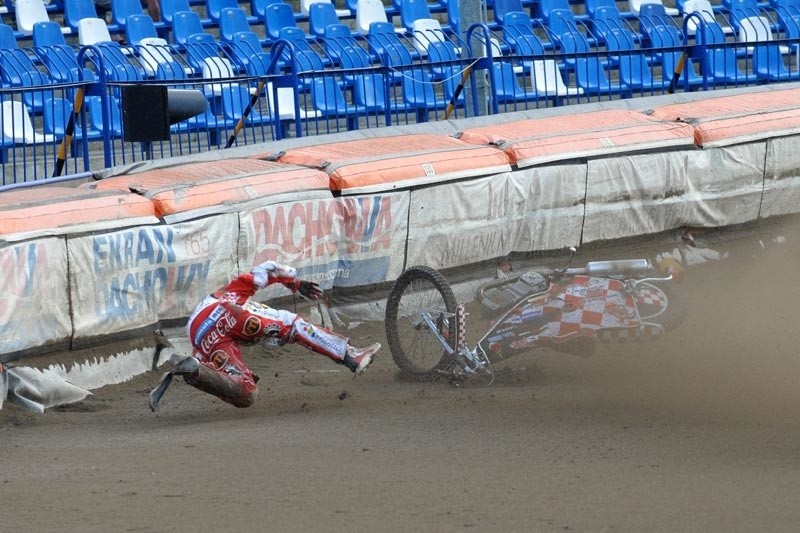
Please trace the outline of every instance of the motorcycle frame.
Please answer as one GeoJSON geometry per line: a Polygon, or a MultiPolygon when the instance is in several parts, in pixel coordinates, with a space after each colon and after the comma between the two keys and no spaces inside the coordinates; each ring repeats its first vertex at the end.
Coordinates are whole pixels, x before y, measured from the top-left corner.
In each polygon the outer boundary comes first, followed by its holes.
{"type": "MultiPolygon", "coordinates": [[[[440,315],[444,321],[444,326],[449,329],[448,319],[456,319],[456,346],[452,346],[441,332],[441,325],[437,325],[428,311],[423,311],[421,315],[422,320],[441,345],[443,349],[460,367],[460,371],[466,375],[491,374],[489,367],[500,360],[492,361],[480,347],[482,341],[490,335],[499,324],[523,301],[543,295],[549,291],[553,283],[566,278],[582,275],[600,278],[623,280],[626,293],[634,292],[639,284],[650,282],[660,282],[673,280],[673,275],[660,276],[650,275],[656,271],[647,259],[628,259],[626,260],[609,260],[588,262],[584,267],[573,268],[569,266],[559,269],[528,269],[524,272],[534,271],[542,275],[549,283],[545,290],[521,297],[503,313],[472,348],[466,346],[466,319],[467,313],[463,304],[458,304],[455,314],[440,315]]],[[[479,294],[486,290],[514,282],[518,278],[514,277],[488,283],[479,288],[479,294]]]]}

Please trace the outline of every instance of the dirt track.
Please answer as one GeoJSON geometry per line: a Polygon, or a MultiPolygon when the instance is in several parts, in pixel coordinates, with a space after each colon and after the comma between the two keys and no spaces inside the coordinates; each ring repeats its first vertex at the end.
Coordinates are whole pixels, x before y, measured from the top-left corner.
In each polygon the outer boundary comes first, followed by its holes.
{"type": "MultiPolygon", "coordinates": [[[[761,250],[753,239],[728,245],[731,259],[692,270],[683,286],[688,302],[688,319],[674,334],[655,343],[604,346],[591,360],[556,353],[514,360],[511,369],[491,387],[459,387],[398,381],[388,350],[363,377],[355,381],[326,360],[295,347],[250,353],[249,361],[262,377],[262,393],[255,407],[238,411],[179,382],[169,391],[157,416],[147,411],[146,394],[159,378],[154,372],[122,386],[104,388],[82,403],[34,416],[8,405],[0,413],[0,531],[214,531],[243,529],[273,531],[796,531],[800,522],[800,328],[796,311],[800,297],[800,229],[795,224],[762,228],[764,241],[785,234],[788,242],[761,250]]],[[[381,323],[354,330],[356,343],[384,339],[381,323]]]]}

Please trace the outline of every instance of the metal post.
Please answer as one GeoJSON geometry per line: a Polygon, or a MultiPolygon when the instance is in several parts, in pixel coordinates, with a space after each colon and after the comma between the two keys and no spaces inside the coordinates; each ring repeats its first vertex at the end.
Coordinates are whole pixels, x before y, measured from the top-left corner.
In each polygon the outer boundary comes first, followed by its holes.
{"type": "MultiPolygon", "coordinates": [[[[476,23],[481,23],[486,21],[486,12],[482,0],[449,0],[452,1],[459,1],[461,21],[461,28],[469,28],[476,23]]],[[[474,77],[476,86],[478,103],[477,107],[479,115],[484,115],[489,114],[487,105],[488,99],[488,83],[484,72],[478,71],[474,77]]],[[[483,45],[473,39],[473,42],[468,43],[473,49],[474,56],[480,56],[485,53],[483,45]]]]}

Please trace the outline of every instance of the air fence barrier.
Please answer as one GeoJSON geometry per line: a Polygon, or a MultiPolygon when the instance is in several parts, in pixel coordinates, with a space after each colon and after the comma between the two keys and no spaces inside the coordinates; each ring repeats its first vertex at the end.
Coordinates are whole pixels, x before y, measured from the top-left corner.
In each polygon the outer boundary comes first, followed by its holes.
{"type": "Polygon", "coordinates": [[[0,190],[33,184],[79,179],[112,167],[285,139],[600,102],[664,94],[781,83],[800,79],[797,62],[800,36],[786,30],[775,31],[781,22],[763,17],[738,25],[737,33],[725,33],[725,24],[691,15],[679,26],[671,19],[643,13],[636,28],[628,19],[530,21],[523,13],[507,14],[504,26],[476,24],[460,37],[435,28],[399,35],[390,27],[357,40],[351,33],[334,33],[313,39],[289,30],[265,52],[254,34],[238,35],[232,42],[198,39],[179,46],[157,40],[126,48],[112,42],[73,49],[69,47],[26,48],[4,51],[0,60],[3,137],[0,154],[3,163],[0,190]],[[171,126],[169,141],[127,142],[120,94],[128,85],[155,85],[202,91],[209,103],[204,113],[171,126]],[[63,142],[70,130],[69,147],[63,142]]]}
{"type": "MultiPolygon", "coordinates": [[[[319,281],[325,290],[368,291],[396,278],[409,265],[422,263],[438,268],[455,268],[513,254],[561,250],[568,247],[658,233],[681,227],[725,227],[800,211],[800,158],[796,149],[800,116],[795,109],[800,89],[772,87],[712,98],[660,97],[640,101],[648,106],[641,110],[591,105],[538,118],[539,113],[523,113],[500,125],[483,118],[388,131],[379,136],[372,130],[314,139],[294,139],[232,152],[230,158],[191,162],[154,162],[77,188],[55,187],[7,191],[0,196],[0,263],[5,274],[0,281],[0,362],[60,351],[65,362],[85,347],[132,337],[150,343],[152,329],[183,320],[201,297],[259,261],[273,260],[296,265],[301,276],[319,281]]],[[[152,362],[152,344],[140,366],[128,373],[144,372],[152,362]]],[[[281,292],[267,289],[256,297],[268,300],[281,292]]]]}

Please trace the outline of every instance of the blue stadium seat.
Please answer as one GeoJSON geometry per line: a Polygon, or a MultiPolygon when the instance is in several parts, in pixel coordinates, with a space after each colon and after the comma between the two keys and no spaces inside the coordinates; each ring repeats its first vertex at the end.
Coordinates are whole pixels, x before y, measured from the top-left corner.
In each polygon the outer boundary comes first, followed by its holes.
{"type": "Polygon", "coordinates": [[[231,51],[234,59],[250,76],[262,76],[266,74],[271,62],[271,58],[270,54],[264,52],[259,38],[257,34],[248,30],[247,32],[238,32],[234,34],[231,43],[231,51]]]}
{"type": "Polygon", "coordinates": [[[431,19],[432,16],[426,0],[402,0],[400,7],[401,23],[408,31],[413,31],[413,21],[420,19],[431,19]]]}
{"type": "Polygon", "coordinates": [[[386,67],[390,68],[389,81],[393,83],[397,83],[401,82],[405,75],[405,71],[402,67],[407,67],[413,65],[413,60],[411,54],[405,46],[399,43],[386,43],[378,57],[380,62],[386,67]]]}
{"type": "Polygon", "coordinates": [[[367,111],[366,107],[347,102],[340,86],[335,78],[330,76],[322,76],[314,79],[311,88],[311,96],[315,109],[321,113],[325,118],[336,119],[341,118],[346,119],[348,130],[358,129],[358,115],[365,115],[367,111]]]}
{"type": "Polygon", "coordinates": [[[504,61],[494,61],[492,65],[494,81],[492,88],[492,93],[497,102],[501,104],[525,102],[535,101],[538,95],[534,92],[528,92],[520,85],[512,64],[504,61]]]}
{"type": "Polygon", "coordinates": [[[510,13],[521,13],[528,16],[524,9],[521,0],[495,0],[494,11],[494,19],[499,25],[504,26],[506,23],[506,15],[510,13]]]}
{"type": "MultiPolygon", "coordinates": [[[[39,22],[34,25],[32,35],[33,45],[37,47],[61,45],[67,45],[66,40],[58,23],[51,21],[47,22],[39,22]]],[[[5,47],[0,43],[0,48],[5,47]]]]}
{"type": "Polygon", "coordinates": [[[237,0],[206,0],[206,13],[212,23],[218,25],[222,15],[222,10],[226,8],[238,8],[239,6],[237,0]]]}
{"type": "Polygon", "coordinates": [[[173,42],[177,44],[186,44],[192,35],[201,34],[205,33],[200,17],[195,11],[181,11],[174,14],[173,23],[173,42]]]}
{"type": "MultiPolygon", "coordinates": [[[[65,136],[68,123],[72,114],[73,106],[69,100],[62,98],[49,98],[44,102],[43,121],[43,125],[44,133],[54,135],[57,139],[61,139],[65,136]]],[[[94,129],[89,121],[87,121],[87,128],[84,132],[79,114],[73,122],[73,139],[82,139],[85,137],[90,140],[98,139],[102,137],[101,131],[94,129]]]]}
{"type": "MultiPolygon", "coordinates": [[[[77,83],[81,81],[89,83],[96,81],[96,76],[92,70],[78,65],[76,51],[77,50],[67,45],[52,45],[33,48],[36,54],[49,73],[53,80],[59,83],[77,83]]],[[[67,89],[67,93],[71,98],[74,93],[74,89],[67,89]]]]}
{"type": "Polygon", "coordinates": [[[712,85],[745,84],[757,81],[754,75],[744,73],[739,69],[736,49],[729,46],[724,46],[708,48],[708,45],[725,45],[727,41],[723,29],[718,23],[707,21],[698,26],[697,33],[698,40],[706,45],[703,57],[700,63],[701,74],[710,80],[712,85]]]}
{"type": "MultiPolygon", "coordinates": [[[[161,14],[162,21],[164,22],[165,26],[171,27],[174,25],[175,15],[180,12],[192,12],[192,8],[189,0],[160,0],[161,14]]],[[[210,19],[202,18],[198,15],[202,28],[211,25],[210,19]]]]}
{"type": "Polygon", "coordinates": [[[78,23],[81,19],[88,18],[97,18],[97,14],[93,0],[64,0],[64,22],[71,28],[72,32],[77,33],[78,31],[78,23]]]}
{"type": "MultiPolygon", "coordinates": [[[[141,0],[111,0],[111,8],[112,24],[116,25],[119,29],[124,30],[127,24],[127,19],[132,15],[143,15],[147,14],[142,6],[141,0]]],[[[165,27],[165,23],[158,21],[160,22],[152,22],[157,29],[165,27]]]]}
{"type": "MultiPolygon", "coordinates": [[[[660,60],[662,69],[662,79],[665,81],[670,81],[675,72],[682,53],[679,48],[683,46],[683,38],[676,27],[669,25],[655,25],[648,29],[648,37],[654,49],[662,49],[658,53],[656,59],[660,60]],[[674,50],[666,50],[672,48],[674,50]]],[[[679,80],[679,84],[683,84],[686,76],[688,76],[689,87],[701,85],[703,81],[702,77],[697,74],[692,58],[688,56],[684,58],[683,74],[679,80]]]]}
{"type": "MultiPolygon", "coordinates": [[[[573,61],[577,85],[588,95],[608,95],[627,93],[629,88],[617,82],[613,83],[609,80],[601,60],[598,56],[589,54],[584,56],[577,56],[573,61]]],[[[569,32],[558,37],[563,52],[567,54],[583,54],[591,51],[589,44],[581,34],[573,32],[569,32]]]]}
{"type": "MultiPolygon", "coordinates": [[[[602,43],[606,41],[606,35],[610,32],[614,31],[621,32],[631,32],[632,28],[622,17],[620,12],[614,4],[613,6],[600,6],[595,10],[593,18],[590,21],[590,30],[593,36],[597,38],[602,43]]],[[[638,34],[636,38],[638,41],[638,34]]]]}
{"type": "Polygon", "coordinates": [[[345,46],[340,52],[339,58],[341,67],[344,71],[343,76],[344,81],[348,84],[352,84],[355,78],[363,73],[358,70],[370,67],[372,62],[368,53],[362,48],[358,46],[353,47],[349,46],[345,46]]]}
{"type": "Polygon", "coordinates": [[[547,29],[554,35],[559,36],[568,33],[581,33],[578,27],[578,22],[571,10],[567,9],[553,9],[548,12],[546,19],[547,29]]]}
{"type": "Polygon", "coordinates": [[[535,35],[533,31],[533,24],[531,18],[527,13],[520,11],[510,11],[504,15],[503,30],[503,35],[507,44],[512,47],[515,40],[518,36],[525,35],[535,35]]]}
{"type": "Polygon", "coordinates": [[[572,13],[569,0],[539,0],[538,5],[537,18],[549,21],[551,12],[554,10],[565,10],[572,13]]]}
{"type": "Polygon", "coordinates": [[[612,7],[617,8],[616,0],[585,0],[585,10],[587,15],[590,19],[594,18],[597,9],[601,7],[612,7]]]}
{"type": "Polygon", "coordinates": [[[447,0],[447,18],[448,22],[447,25],[452,33],[454,33],[460,40],[461,36],[460,4],[459,0],[447,0]]]}
{"type": "Polygon", "coordinates": [[[545,50],[543,44],[536,35],[530,34],[532,35],[523,35],[519,36],[515,39],[513,49],[515,54],[523,56],[540,56],[545,54],[545,50]]]}
{"type": "Polygon", "coordinates": [[[285,28],[296,28],[297,26],[294,13],[290,5],[282,2],[271,4],[267,6],[265,12],[266,30],[266,34],[268,38],[274,41],[280,39],[281,30],[285,28]]]}
{"type": "Polygon", "coordinates": [[[138,45],[143,39],[158,38],[158,32],[152,18],[146,14],[132,14],[127,17],[125,30],[127,43],[132,46],[138,45]]]}
{"type": "Polygon", "coordinates": [[[724,0],[723,4],[727,10],[729,16],[728,18],[731,26],[735,32],[739,31],[741,20],[750,17],[756,17],[763,16],[757,0],[724,0]]]}
{"type": "Polygon", "coordinates": [[[646,55],[636,47],[632,33],[628,30],[612,29],[605,34],[607,50],[622,52],[619,56],[618,63],[621,82],[630,88],[642,91],[662,91],[669,86],[669,81],[656,81],[652,76],[646,55]]]}
{"type": "Polygon", "coordinates": [[[266,9],[270,4],[277,3],[282,3],[284,0],[250,0],[251,11],[252,15],[263,21],[266,15],[266,9]]]}
{"type": "Polygon", "coordinates": [[[444,110],[449,102],[449,98],[444,98],[440,100],[437,96],[430,75],[422,69],[415,68],[405,71],[402,81],[403,93],[403,101],[408,108],[413,109],[417,111],[417,122],[426,122],[428,119],[428,112],[439,109],[444,110]]]}
{"type": "Polygon", "coordinates": [[[89,114],[89,120],[90,128],[97,131],[104,132],[108,131],[111,138],[122,138],[122,126],[120,100],[114,96],[110,96],[105,98],[106,103],[105,110],[107,114],[105,119],[108,124],[108,129],[104,124],[103,110],[104,112],[103,102],[104,98],[99,96],[91,96],[86,98],[86,103],[89,114]]]}
{"type": "MultiPolygon", "coordinates": [[[[237,84],[227,84],[222,89],[221,101],[222,107],[222,115],[225,120],[234,121],[239,121],[244,114],[244,112],[251,100],[251,94],[248,87],[237,84]]],[[[245,124],[252,125],[263,125],[268,124],[272,121],[270,113],[261,113],[261,100],[258,99],[245,120],[245,124]]]]}
{"type": "Polygon", "coordinates": [[[221,50],[220,45],[215,37],[207,33],[197,33],[191,35],[183,45],[185,52],[186,61],[197,74],[201,73],[206,62],[205,60],[209,58],[219,58],[221,50]]]}
{"type": "Polygon", "coordinates": [[[753,61],[753,69],[755,72],[758,80],[771,82],[797,80],[799,74],[790,72],[785,66],[779,44],[774,44],[761,43],[755,46],[753,61]]]}
{"type": "Polygon", "coordinates": [[[97,43],[95,46],[99,51],[102,56],[102,65],[107,79],[117,82],[130,82],[143,80],[143,72],[130,62],[122,47],[117,43],[110,42],[106,43],[97,43]]]}
{"type": "Polygon", "coordinates": [[[459,54],[455,45],[449,41],[438,41],[430,44],[428,51],[431,73],[435,79],[449,79],[455,77],[463,70],[461,65],[457,63],[459,59],[459,54]]]}
{"type": "Polygon", "coordinates": [[[355,37],[348,26],[340,23],[326,26],[323,43],[326,54],[330,57],[335,64],[341,64],[340,56],[342,55],[345,48],[360,48],[355,37]]]}
{"type": "Polygon", "coordinates": [[[381,74],[362,73],[355,76],[353,80],[354,94],[354,100],[357,106],[361,107],[368,112],[384,112],[387,108],[386,95],[384,79],[381,74]]]}
{"type": "Polygon", "coordinates": [[[648,41],[652,39],[651,33],[653,32],[653,28],[660,27],[670,27],[677,31],[682,40],[682,35],[681,30],[678,25],[674,22],[673,18],[667,14],[665,7],[660,3],[645,3],[640,7],[639,20],[640,30],[644,39],[648,41]]]}
{"type": "Polygon", "coordinates": [[[778,28],[783,31],[787,39],[796,39],[800,38],[800,0],[780,0],[780,3],[773,5],[777,16],[778,28]]]}
{"type": "Polygon", "coordinates": [[[392,24],[387,22],[373,22],[370,26],[369,32],[367,36],[367,41],[372,52],[387,66],[405,65],[413,62],[416,52],[412,53],[410,49],[405,46],[396,33],[392,24]],[[385,60],[382,58],[388,55],[385,60]]]}
{"type": "Polygon", "coordinates": [[[22,93],[23,102],[30,113],[41,113],[45,98],[53,96],[52,91],[44,89],[53,83],[50,76],[40,71],[36,64],[37,57],[29,55],[27,48],[4,49],[0,55],[0,81],[4,87],[23,88],[36,88],[22,93]]]}
{"type": "MultiPolygon", "coordinates": [[[[0,49],[9,49],[18,48],[19,46],[12,27],[5,24],[0,24],[0,49]]],[[[59,33],[63,40],[63,35],[60,34],[60,28],[59,33]]],[[[55,22],[50,24],[56,24],[55,22]]]]}
{"type": "Polygon", "coordinates": [[[232,41],[233,35],[239,32],[246,32],[251,30],[248,21],[247,16],[243,9],[237,8],[226,7],[221,10],[219,21],[219,32],[221,40],[228,42],[232,41]]]}
{"type": "MultiPolygon", "coordinates": [[[[299,27],[288,27],[282,29],[279,35],[280,39],[292,43],[292,49],[294,54],[294,58],[297,68],[296,72],[322,71],[326,65],[330,65],[333,62],[329,58],[320,56],[310,45],[307,38],[308,36],[299,27]]],[[[283,53],[283,58],[287,61],[291,60],[289,51],[288,50],[283,53]]]]}
{"type": "Polygon", "coordinates": [[[172,60],[174,61],[165,61],[158,64],[155,70],[155,79],[165,81],[171,81],[176,82],[170,86],[181,88],[186,87],[186,84],[181,82],[189,79],[184,67],[179,62],[172,60]]]}
{"type": "Polygon", "coordinates": [[[328,2],[315,2],[310,5],[309,10],[309,29],[312,36],[324,37],[326,28],[331,25],[341,25],[340,21],[333,4],[328,2]]]}

